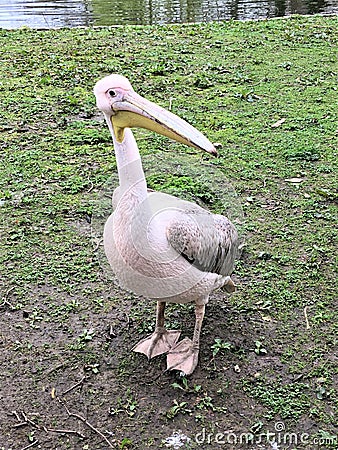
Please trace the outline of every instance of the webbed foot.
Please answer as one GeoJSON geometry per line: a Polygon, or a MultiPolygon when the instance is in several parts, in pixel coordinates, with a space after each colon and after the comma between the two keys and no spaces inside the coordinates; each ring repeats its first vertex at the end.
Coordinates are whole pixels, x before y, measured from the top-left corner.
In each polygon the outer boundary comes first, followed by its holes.
{"type": "Polygon", "coordinates": [[[167,330],[163,327],[157,327],[152,335],[148,336],[133,347],[133,351],[145,354],[149,359],[159,355],[165,353],[169,352],[175,345],[178,340],[181,333],[179,330],[167,330]]]}
{"type": "Polygon", "coordinates": [[[171,349],[167,356],[167,370],[178,370],[182,371],[186,375],[192,374],[196,367],[198,363],[198,359],[199,351],[198,345],[194,344],[192,340],[186,337],[180,342],[171,349]]]}

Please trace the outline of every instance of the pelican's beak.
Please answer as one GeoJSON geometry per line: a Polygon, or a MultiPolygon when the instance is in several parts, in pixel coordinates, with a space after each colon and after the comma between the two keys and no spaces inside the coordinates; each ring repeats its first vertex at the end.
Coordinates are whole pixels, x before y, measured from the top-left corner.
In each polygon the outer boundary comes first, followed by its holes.
{"type": "Polygon", "coordinates": [[[197,148],[217,156],[217,152],[213,144],[200,132],[184,120],[167,110],[147,100],[131,90],[126,92],[121,99],[113,103],[112,109],[114,113],[111,117],[111,121],[116,139],[121,143],[124,138],[124,128],[131,128],[135,127],[144,128],[166,136],[183,144],[197,148]]]}

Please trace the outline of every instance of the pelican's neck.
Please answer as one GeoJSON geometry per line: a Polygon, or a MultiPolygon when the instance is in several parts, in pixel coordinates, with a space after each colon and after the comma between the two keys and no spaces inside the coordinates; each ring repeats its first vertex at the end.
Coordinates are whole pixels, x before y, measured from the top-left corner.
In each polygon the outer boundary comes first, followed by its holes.
{"type": "Polygon", "coordinates": [[[135,193],[140,200],[143,200],[147,195],[147,188],[146,181],[138,148],[135,139],[131,130],[127,128],[124,131],[124,139],[122,143],[118,142],[115,137],[114,132],[112,132],[116,159],[119,178],[119,182],[122,193],[129,191],[135,193]]]}

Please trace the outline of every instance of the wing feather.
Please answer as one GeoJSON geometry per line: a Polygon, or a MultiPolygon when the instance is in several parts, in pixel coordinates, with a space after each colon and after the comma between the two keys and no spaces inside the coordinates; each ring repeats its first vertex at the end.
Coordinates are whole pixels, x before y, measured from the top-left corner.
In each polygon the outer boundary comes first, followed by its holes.
{"type": "Polygon", "coordinates": [[[234,263],[238,248],[238,236],[235,228],[229,219],[221,215],[212,214],[196,205],[186,203],[190,206],[185,210],[180,212],[170,224],[167,229],[167,237],[171,246],[193,265],[202,271],[215,273],[226,276],[230,275],[233,269],[234,263]]]}

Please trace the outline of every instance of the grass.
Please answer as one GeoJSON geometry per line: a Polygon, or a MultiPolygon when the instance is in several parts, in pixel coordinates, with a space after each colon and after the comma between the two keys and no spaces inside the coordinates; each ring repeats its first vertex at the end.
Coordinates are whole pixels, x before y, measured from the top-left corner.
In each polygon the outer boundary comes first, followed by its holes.
{"type": "MultiPolygon", "coordinates": [[[[233,429],[235,434],[252,430],[271,430],[281,419],[289,432],[310,434],[309,442],[297,442],[297,448],[313,449],[316,436],[329,448],[337,448],[337,375],[337,81],[337,17],[296,17],[287,19],[255,22],[230,22],[179,26],[106,28],[38,31],[25,29],[12,31],[0,30],[0,127],[1,295],[1,401],[3,405],[0,448],[22,448],[36,440],[45,448],[107,448],[101,436],[83,423],[73,421],[50,394],[54,387],[70,408],[81,413],[118,448],[164,448],[165,438],[180,429],[192,439],[185,443],[186,448],[196,448],[194,437],[204,428],[211,433],[233,429]],[[104,196],[116,182],[116,165],[110,136],[96,109],[92,88],[97,79],[113,71],[127,75],[138,92],[183,117],[219,144],[219,158],[212,159],[142,130],[135,131],[150,187],[198,201],[215,211],[233,214],[246,241],[234,273],[239,291],[227,299],[220,292],[211,299],[204,324],[200,368],[187,382],[170,373],[153,382],[163,369],[163,360],[157,358],[149,366],[140,356],[129,353],[133,343],[152,330],[154,305],[118,289],[91,240],[91,226],[99,230],[104,196]],[[24,426],[16,427],[12,411],[24,411],[29,420],[24,426]],[[73,430],[79,425],[85,440],[74,433],[46,432],[43,427],[73,430]],[[84,377],[81,390],[75,386],[84,377]],[[61,393],[74,386],[65,396],[61,393]]],[[[169,322],[189,335],[194,321],[190,305],[168,309],[169,322]]],[[[205,444],[205,448],[217,448],[215,443],[205,444]]]]}

